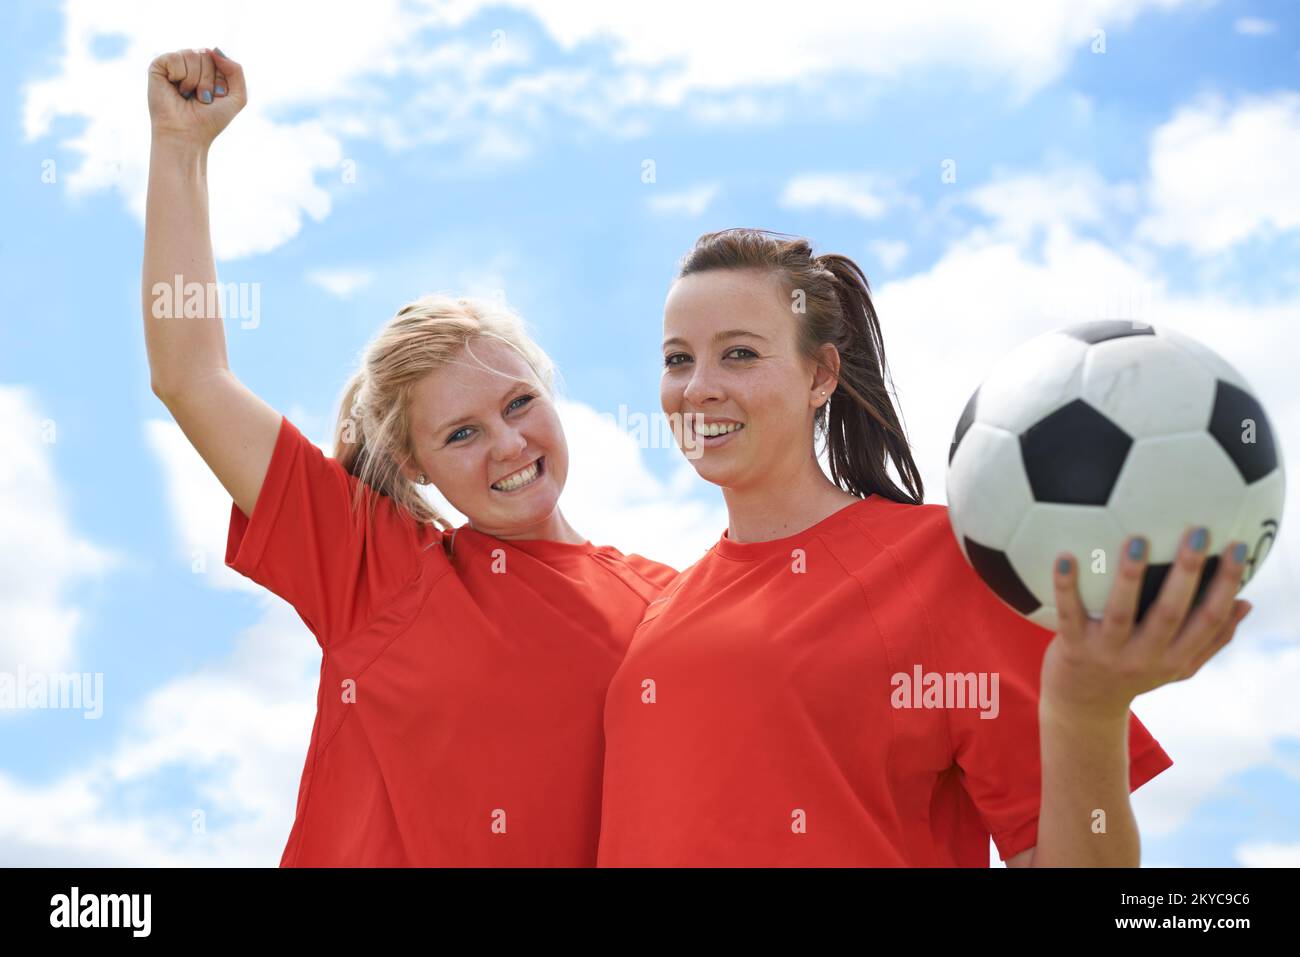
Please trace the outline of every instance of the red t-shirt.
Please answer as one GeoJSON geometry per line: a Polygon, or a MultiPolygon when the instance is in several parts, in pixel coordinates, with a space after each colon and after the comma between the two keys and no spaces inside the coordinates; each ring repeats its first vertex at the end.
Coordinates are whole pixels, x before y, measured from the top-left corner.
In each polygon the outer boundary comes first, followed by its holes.
{"type": "Polygon", "coordinates": [[[602,714],[605,690],[649,601],[676,575],[669,567],[609,547],[548,541],[503,541],[464,527],[445,534],[400,512],[390,498],[367,491],[376,508],[350,508],[356,480],[283,418],[271,462],[251,519],[233,505],[225,563],[293,604],[323,649],[316,715],[292,828],[280,866],[594,866],[597,853],[603,749],[602,714]]]}
{"type": "MultiPolygon", "coordinates": [[[[1040,794],[1038,691],[1042,658],[1054,634],[1011,611],[978,577],[960,552],[943,505],[903,505],[872,494],[795,536],[759,543],[719,542],[652,602],[608,691],[605,716],[606,754],[599,866],[988,866],[990,834],[1004,860],[1036,845],[1040,794]],[[954,681],[946,707],[923,707],[929,673],[973,675],[964,708],[954,681]]],[[[1132,790],[1173,762],[1132,714],[1128,738],[1132,790]]]]}

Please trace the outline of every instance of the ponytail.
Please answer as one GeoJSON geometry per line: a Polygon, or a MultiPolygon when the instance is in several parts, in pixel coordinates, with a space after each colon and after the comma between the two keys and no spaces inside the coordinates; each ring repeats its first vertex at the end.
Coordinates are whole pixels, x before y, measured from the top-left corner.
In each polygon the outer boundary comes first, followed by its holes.
{"type": "Polygon", "coordinates": [[[856,262],[840,254],[824,254],[813,261],[815,266],[830,272],[843,319],[845,342],[841,348],[838,384],[830,402],[818,410],[817,422],[827,437],[829,463],[833,482],[860,498],[875,492],[893,500],[921,504],[924,498],[923,481],[909,449],[907,439],[885,381],[888,373],[881,328],[871,297],[868,279],[856,262]],[[898,489],[886,471],[886,459],[892,457],[907,492],[898,489]]]}

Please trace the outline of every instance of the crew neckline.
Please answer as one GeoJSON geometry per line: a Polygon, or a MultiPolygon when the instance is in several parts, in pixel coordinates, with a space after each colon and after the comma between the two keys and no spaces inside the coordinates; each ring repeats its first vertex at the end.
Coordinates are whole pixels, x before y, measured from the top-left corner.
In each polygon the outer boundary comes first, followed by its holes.
{"type": "Polygon", "coordinates": [[[508,545],[535,557],[549,561],[571,558],[581,558],[594,553],[600,549],[589,540],[584,540],[581,544],[544,539],[502,539],[480,532],[466,524],[457,528],[454,533],[458,538],[467,537],[497,545],[508,545]]]}
{"type": "Polygon", "coordinates": [[[879,496],[870,492],[866,497],[845,506],[813,525],[794,534],[781,538],[759,542],[741,543],[731,540],[728,535],[729,528],[724,530],[713,550],[725,558],[737,560],[754,560],[780,553],[788,555],[791,548],[830,529],[854,517],[866,508],[872,506],[879,496]]]}

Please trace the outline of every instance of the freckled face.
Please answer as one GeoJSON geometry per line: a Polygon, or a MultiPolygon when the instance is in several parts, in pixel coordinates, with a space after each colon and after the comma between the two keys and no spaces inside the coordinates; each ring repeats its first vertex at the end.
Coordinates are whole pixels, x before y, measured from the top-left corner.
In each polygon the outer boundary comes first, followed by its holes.
{"type": "Polygon", "coordinates": [[[460,351],[451,363],[425,376],[411,391],[411,413],[416,462],[407,472],[412,475],[421,471],[454,507],[465,515],[476,530],[499,537],[517,534],[545,522],[555,510],[567,476],[568,452],[557,410],[526,361],[507,345],[492,338],[481,338],[460,351]]]}
{"type": "Polygon", "coordinates": [[[735,488],[751,487],[793,472],[812,452],[813,407],[809,400],[814,365],[798,354],[795,338],[798,320],[777,274],[750,270],[713,270],[681,277],[673,284],[665,304],[661,406],[672,422],[682,421],[678,443],[701,477],[720,486],[735,488]]]}

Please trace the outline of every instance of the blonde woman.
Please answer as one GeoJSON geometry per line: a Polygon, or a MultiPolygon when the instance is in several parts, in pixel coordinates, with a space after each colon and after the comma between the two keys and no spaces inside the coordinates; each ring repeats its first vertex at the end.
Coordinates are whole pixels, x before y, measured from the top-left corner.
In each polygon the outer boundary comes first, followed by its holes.
{"type": "Polygon", "coordinates": [[[227,363],[221,316],[182,318],[159,309],[154,284],[216,282],[207,218],[206,164],[209,145],[247,101],[243,69],[218,50],[182,50],[160,56],[150,65],[148,93],[152,132],[143,275],[144,322],[153,389],[233,499],[226,563],[293,604],[323,651],[317,711],[292,828],[280,865],[592,866],[597,852],[602,764],[602,708],[606,687],[647,604],[675,574],[669,567],[588,541],[567,523],[557,504],[568,470],[567,448],[551,393],[552,366],[511,313],[474,300],[426,297],[403,307],[370,344],[341,404],[333,458],[326,457],[292,425],[235,378],[227,363]],[[433,485],[470,521],[455,529],[419,495],[419,485],[433,485]]]}

